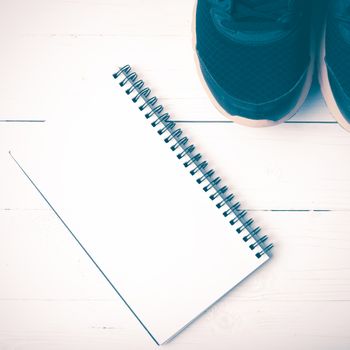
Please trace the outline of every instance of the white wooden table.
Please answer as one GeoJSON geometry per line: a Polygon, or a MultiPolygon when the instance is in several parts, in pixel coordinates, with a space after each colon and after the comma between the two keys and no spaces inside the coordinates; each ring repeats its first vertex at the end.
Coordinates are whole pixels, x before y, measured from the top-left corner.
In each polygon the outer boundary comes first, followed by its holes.
{"type": "Polygon", "coordinates": [[[0,152],[0,349],[154,349],[155,345],[67,234],[62,226],[29,185],[10,159],[8,151],[18,143],[35,142],[37,133],[45,132],[45,126],[49,121],[84,115],[98,119],[104,111],[98,86],[99,76],[113,73],[119,65],[129,63],[139,72],[174,117],[188,133],[229,185],[276,245],[273,260],[197,321],[166,347],[173,349],[189,350],[206,349],[350,349],[350,135],[340,128],[323,108],[317,86],[313,90],[302,112],[287,123],[271,129],[247,129],[226,121],[209,102],[195,72],[191,44],[191,23],[193,1],[89,0],[0,0],[0,152]]]}

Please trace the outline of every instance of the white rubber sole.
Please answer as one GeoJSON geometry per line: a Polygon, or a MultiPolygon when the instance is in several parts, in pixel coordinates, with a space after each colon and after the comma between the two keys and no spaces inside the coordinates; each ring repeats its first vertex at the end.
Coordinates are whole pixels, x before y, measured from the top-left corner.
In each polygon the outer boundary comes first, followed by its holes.
{"type": "Polygon", "coordinates": [[[324,25],[320,48],[319,59],[319,63],[318,72],[319,82],[324,99],[329,110],[338,123],[346,130],[350,132],[350,124],[343,115],[338,106],[334,97],[329,80],[328,72],[327,67],[325,60],[326,51],[325,47],[326,43],[325,36],[326,38],[326,25],[324,25]]]}
{"type": "Polygon", "coordinates": [[[192,43],[194,55],[195,63],[198,75],[200,79],[201,83],[210,99],[212,103],[220,113],[230,120],[238,124],[250,127],[266,127],[275,126],[280,124],[286,121],[295,115],[304,103],[307,97],[311,87],[315,65],[314,46],[314,40],[311,40],[311,45],[310,56],[311,60],[308,68],[306,80],[299,99],[296,104],[294,108],[287,114],[275,122],[268,119],[254,120],[244,117],[237,115],[232,115],[222,108],[213,95],[207,85],[201,69],[199,60],[196,48],[197,44],[196,27],[196,12],[198,0],[196,0],[194,6],[192,20],[192,43]]]}

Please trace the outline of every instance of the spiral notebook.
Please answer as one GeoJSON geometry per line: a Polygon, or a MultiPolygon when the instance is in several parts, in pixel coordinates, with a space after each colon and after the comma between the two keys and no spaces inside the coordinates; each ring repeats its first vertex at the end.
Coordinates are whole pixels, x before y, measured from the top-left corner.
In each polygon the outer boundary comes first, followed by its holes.
{"type": "Polygon", "coordinates": [[[48,126],[46,139],[36,150],[14,149],[12,155],[17,164],[70,233],[72,237],[129,309],[130,313],[156,343],[161,344],[168,342],[244,279],[268,260],[272,244],[266,244],[267,238],[240,207],[229,190],[184,133],[151,95],[151,91],[129,66],[124,66],[113,76],[126,93],[116,93],[113,79],[110,86],[105,86],[111,93],[104,103],[111,111],[108,116],[76,123],[74,121],[48,126]]]}

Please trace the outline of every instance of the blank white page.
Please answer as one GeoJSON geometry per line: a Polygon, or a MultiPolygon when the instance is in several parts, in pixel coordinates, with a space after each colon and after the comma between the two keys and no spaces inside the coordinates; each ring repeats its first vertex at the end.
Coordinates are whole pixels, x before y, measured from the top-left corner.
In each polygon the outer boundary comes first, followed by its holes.
{"type": "MultiPolygon", "coordinates": [[[[235,229],[241,224],[232,227],[222,213],[228,207],[217,209],[215,204],[196,182],[197,176],[191,176],[188,170],[170,149],[149,122],[111,77],[110,83],[106,83],[110,92],[107,98],[113,112],[92,120],[64,122],[49,125],[45,142],[35,151],[29,152],[30,145],[25,146],[26,150],[14,149],[14,155],[22,165],[64,221],[159,344],[163,343],[173,336],[267,260],[269,256],[263,255],[259,260],[255,255],[261,248],[252,251],[242,238],[248,231],[238,234],[235,229]]],[[[205,149],[204,139],[201,149],[205,149]]]]}

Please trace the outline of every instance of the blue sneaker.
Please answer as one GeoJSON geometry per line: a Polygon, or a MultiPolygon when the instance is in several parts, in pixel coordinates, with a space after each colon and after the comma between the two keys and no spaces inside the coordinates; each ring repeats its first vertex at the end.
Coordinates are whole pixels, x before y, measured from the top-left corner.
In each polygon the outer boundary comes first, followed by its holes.
{"type": "Polygon", "coordinates": [[[350,0],[331,0],[329,4],[321,46],[319,70],[319,77],[322,93],[329,109],[341,126],[350,132],[350,0]]]}
{"type": "Polygon", "coordinates": [[[302,105],[306,98],[311,86],[314,68],[314,51],[311,44],[311,6],[309,0],[196,0],[193,36],[196,53],[196,61],[201,79],[215,106],[230,119],[241,124],[258,127],[276,125],[292,117],[302,105]]]}

